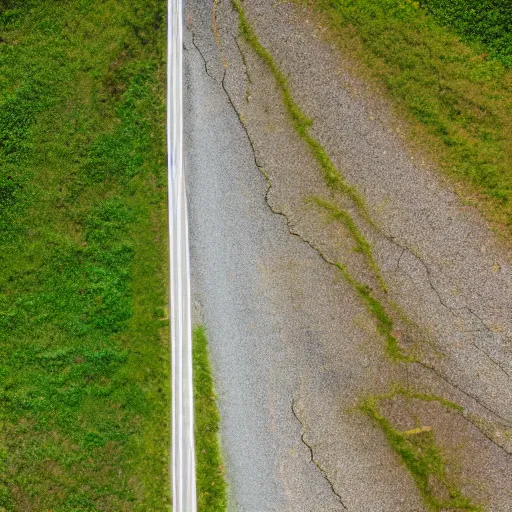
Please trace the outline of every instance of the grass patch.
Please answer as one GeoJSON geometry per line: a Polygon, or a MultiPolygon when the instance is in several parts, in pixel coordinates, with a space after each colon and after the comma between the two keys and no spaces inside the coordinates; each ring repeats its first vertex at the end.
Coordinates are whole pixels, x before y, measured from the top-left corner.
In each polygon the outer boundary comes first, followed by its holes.
{"type": "Polygon", "coordinates": [[[379,408],[379,404],[382,400],[391,399],[398,394],[408,398],[429,401],[437,401],[450,409],[461,410],[460,406],[444,399],[428,394],[420,394],[398,386],[392,390],[389,394],[366,398],[359,405],[359,409],[381,428],[390,446],[400,458],[412,476],[425,502],[431,510],[440,512],[444,510],[479,512],[483,508],[473,503],[449,478],[446,466],[447,462],[445,457],[436,443],[434,432],[429,428],[420,427],[409,431],[403,432],[396,429],[391,421],[382,414],[379,408]]]}
{"type": "Polygon", "coordinates": [[[422,152],[426,148],[441,168],[459,184],[464,196],[481,209],[501,232],[509,236],[512,232],[512,95],[512,72],[503,62],[508,59],[509,43],[510,32],[503,29],[509,18],[503,17],[506,7],[497,7],[493,1],[480,2],[478,8],[470,9],[466,0],[447,2],[443,0],[426,0],[422,3],[435,15],[430,15],[417,1],[401,0],[315,0],[316,9],[323,13],[332,29],[331,34],[344,52],[355,58],[363,75],[386,89],[395,102],[398,112],[410,121],[410,139],[422,152]],[[486,42],[502,54],[503,60],[491,58],[483,46],[463,43],[453,30],[461,32],[471,30],[495,39],[486,42]],[[500,35],[495,35],[487,28],[494,24],[500,35]],[[467,11],[464,17],[460,15],[461,10],[467,11]],[[486,11],[485,17],[477,14],[486,11]]]}
{"type": "Polygon", "coordinates": [[[508,67],[512,67],[512,31],[511,27],[512,13],[512,3],[500,0],[423,0],[419,3],[440,23],[452,28],[467,41],[481,43],[489,52],[489,56],[498,60],[508,67]]]}
{"type": "Polygon", "coordinates": [[[0,422],[0,510],[131,511],[169,511],[168,455],[169,441],[169,372],[168,327],[162,310],[167,302],[166,281],[165,79],[164,58],[165,30],[165,4],[157,0],[11,1],[0,5],[0,224],[0,422]]]}
{"type": "Polygon", "coordinates": [[[227,493],[218,435],[220,416],[217,408],[208,353],[208,343],[205,328],[201,326],[196,326],[193,331],[193,359],[195,427],[197,474],[198,508],[199,512],[221,512],[227,510],[227,493]]]}
{"type": "Polygon", "coordinates": [[[354,202],[368,222],[373,223],[368,215],[364,200],[355,188],[346,183],[341,173],[335,166],[323,147],[309,132],[312,122],[293,99],[286,78],[277,65],[273,57],[267,49],[262,46],[246,17],[241,2],[237,0],[231,0],[239,15],[241,33],[255,53],[267,64],[281,91],[285,106],[292,120],[292,124],[299,135],[306,144],[323,171],[325,181],[329,186],[342,192],[354,202]]]}

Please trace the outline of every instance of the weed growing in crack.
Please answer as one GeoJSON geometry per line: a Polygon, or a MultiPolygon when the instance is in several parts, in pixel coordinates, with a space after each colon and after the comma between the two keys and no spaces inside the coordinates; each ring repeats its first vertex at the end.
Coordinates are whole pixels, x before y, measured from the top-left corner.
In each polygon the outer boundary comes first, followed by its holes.
{"type": "Polygon", "coordinates": [[[262,46],[247,19],[243,8],[239,0],[231,0],[239,15],[241,33],[255,53],[267,64],[279,86],[281,90],[285,106],[292,120],[293,125],[299,135],[309,147],[314,157],[324,172],[324,178],[329,186],[340,191],[352,200],[360,210],[366,221],[373,225],[373,222],[368,214],[364,199],[360,195],[355,188],[348,184],[327,154],[323,146],[308,132],[313,122],[302,110],[293,99],[284,74],[279,68],[270,52],[262,46]]]}
{"type": "Polygon", "coordinates": [[[336,262],[335,265],[341,272],[345,278],[358,294],[363,301],[371,315],[377,320],[377,331],[386,339],[386,353],[393,362],[414,362],[415,359],[405,354],[398,341],[393,334],[393,321],[386,311],[380,301],[373,296],[370,288],[366,285],[358,281],[350,274],[345,265],[336,262]]]}
{"type": "Polygon", "coordinates": [[[387,292],[387,286],[382,276],[379,268],[373,256],[371,246],[359,229],[353,219],[348,212],[342,209],[338,206],[330,202],[315,196],[311,196],[308,201],[313,204],[325,210],[332,219],[339,221],[346,227],[356,244],[355,249],[358,252],[362,253],[366,258],[370,267],[384,292],[387,292]]]}
{"type": "Polygon", "coordinates": [[[387,394],[375,395],[372,398],[377,401],[389,399],[399,395],[411,399],[416,399],[428,402],[438,402],[448,409],[452,409],[459,412],[463,412],[463,407],[456,403],[439,396],[429,393],[422,393],[403,386],[395,382],[391,387],[390,391],[387,394]]]}
{"type": "Polygon", "coordinates": [[[400,395],[410,398],[427,401],[437,401],[449,409],[462,410],[459,405],[434,395],[417,393],[397,385],[388,394],[377,396],[367,397],[359,403],[358,409],[368,416],[373,422],[381,428],[391,447],[399,456],[412,476],[425,502],[431,510],[438,512],[445,510],[472,511],[477,512],[483,510],[480,506],[475,504],[448,478],[445,457],[436,442],[434,432],[429,428],[419,428],[404,432],[397,429],[393,424],[379,409],[379,402],[386,399],[392,399],[395,395],[400,395]]]}
{"type": "MultiPolygon", "coordinates": [[[[356,408],[373,420],[383,431],[392,448],[398,454],[413,477],[428,507],[435,511],[448,510],[481,511],[481,507],[471,502],[451,480],[447,478],[446,461],[435,441],[434,434],[430,428],[420,428],[405,432],[398,431],[391,421],[379,411],[379,401],[392,398],[397,395],[428,402],[437,401],[447,408],[462,412],[462,407],[441,397],[429,394],[420,393],[396,385],[389,394],[364,398],[356,408]]],[[[329,186],[342,192],[358,207],[363,217],[371,226],[375,226],[367,211],[365,203],[356,190],[346,183],[320,143],[309,134],[312,122],[295,102],[290,92],[286,78],[267,49],[261,45],[246,17],[240,0],[231,0],[239,15],[241,34],[255,53],[267,64],[281,91],[286,109],[291,117],[294,128],[310,149],[323,171],[325,181],[329,186]]],[[[405,353],[394,333],[393,319],[384,306],[374,295],[372,289],[352,276],[345,265],[331,260],[317,247],[291,228],[287,215],[272,208],[268,201],[268,193],[272,186],[269,176],[256,162],[257,167],[262,171],[269,185],[266,195],[267,202],[272,212],[284,216],[290,234],[297,236],[315,250],[325,262],[338,268],[346,280],[357,293],[370,313],[376,320],[378,333],[386,339],[386,355],[395,363],[417,363],[432,371],[455,388],[461,390],[433,368],[415,357],[405,353]]],[[[356,243],[356,249],[367,257],[368,263],[378,279],[385,293],[386,287],[372,254],[371,247],[348,212],[320,198],[314,197],[309,200],[319,207],[324,209],[334,218],[343,223],[356,243]]],[[[389,300],[389,307],[397,309],[389,300]]],[[[246,126],[240,119],[249,138],[246,126]]],[[[311,449],[302,436],[302,441],[311,449]]],[[[405,321],[400,316],[398,321],[405,321]]]]}

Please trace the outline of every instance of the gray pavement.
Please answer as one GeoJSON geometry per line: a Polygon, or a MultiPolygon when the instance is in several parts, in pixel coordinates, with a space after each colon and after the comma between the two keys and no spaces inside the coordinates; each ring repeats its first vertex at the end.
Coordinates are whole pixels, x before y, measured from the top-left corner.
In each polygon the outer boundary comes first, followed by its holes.
{"type": "Polygon", "coordinates": [[[368,225],[348,201],[325,186],[319,167],[291,125],[278,88],[266,66],[238,35],[238,17],[226,0],[213,4],[194,0],[186,6],[185,63],[185,140],[190,209],[192,285],[195,321],[203,321],[209,332],[211,355],[222,418],[221,434],[229,484],[231,509],[250,512],[285,511],[417,511],[426,509],[412,478],[377,427],[353,407],[362,396],[388,393],[394,383],[457,402],[464,411],[448,410],[437,401],[390,399],[381,408],[396,427],[405,430],[424,425],[432,427],[459,488],[489,511],[512,511],[511,472],[512,390],[511,386],[512,280],[509,260],[476,213],[464,207],[432,168],[409,150],[396,134],[397,123],[384,102],[368,95],[365,86],[350,74],[337,52],[324,39],[312,15],[293,4],[264,0],[246,2],[247,15],[259,37],[289,79],[294,98],[314,121],[312,132],[347,178],[364,196],[378,228],[368,225]],[[388,359],[373,318],[339,271],[329,262],[344,262],[355,278],[369,285],[393,314],[396,338],[419,362],[395,364],[388,359]],[[314,194],[347,209],[371,243],[376,260],[389,287],[388,294],[378,293],[378,284],[361,254],[355,253],[346,229],[306,201],[314,194]]]}

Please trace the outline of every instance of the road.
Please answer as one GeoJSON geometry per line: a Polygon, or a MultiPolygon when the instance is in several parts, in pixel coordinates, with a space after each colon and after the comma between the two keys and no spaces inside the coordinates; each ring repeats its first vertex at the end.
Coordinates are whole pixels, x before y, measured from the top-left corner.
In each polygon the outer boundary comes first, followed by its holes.
{"type": "Polygon", "coordinates": [[[252,512],[289,511],[418,511],[427,509],[414,480],[379,428],[355,407],[363,397],[388,395],[378,407],[399,431],[410,431],[420,424],[432,430],[460,490],[493,512],[512,509],[512,495],[502,476],[511,472],[509,433],[512,417],[510,350],[512,280],[507,256],[475,213],[464,209],[431,167],[425,164],[398,139],[388,106],[365,95],[366,88],[342,66],[330,45],[319,38],[317,28],[296,5],[265,0],[246,2],[247,14],[263,44],[270,49],[288,79],[295,98],[314,120],[313,133],[350,182],[364,194],[371,215],[378,220],[378,229],[366,224],[354,207],[327,188],[317,163],[292,126],[278,86],[268,67],[238,34],[238,15],[229,2],[206,3],[194,0],[187,4],[185,39],[185,141],[190,204],[193,320],[206,324],[221,414],[221,441],[226,464],[232,510],[252,512]],[[393,335],[402,349],[414,354],[410,361],[392,362],[365,303],[334,263],[344,261],[358,281],[366,283],[387,307],[395,303],[393,335]],[[311,195],[343,205],[361,227],[389,289],[379,294],[379,284],[361,253],[356,251],[345,227],[311,204],[311,195]],[[459,410],[445,407],[447,399],[461,406],[459,410]],[[410,395],[389,392],[398,385],[410,395]]]}

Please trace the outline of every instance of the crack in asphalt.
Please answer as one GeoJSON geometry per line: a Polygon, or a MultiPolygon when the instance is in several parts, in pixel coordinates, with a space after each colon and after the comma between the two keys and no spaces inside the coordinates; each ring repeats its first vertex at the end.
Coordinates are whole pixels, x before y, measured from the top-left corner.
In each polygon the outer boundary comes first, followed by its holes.
{"type": "MultiPolygon", "coordinates": [[[[225,84],[227,70],[225,66],[221,82],[211,75],[208,69],[207,60],[196,43],[194,34],[192,31],[192,43],[203,61],[206,74],[216,83],[221,86],[247,137],[253,156],[254,163],[267,181],[267,186],[264,196],[265,202],[272,213],[284,218],[288,232],[299,239],[317,253],[322,260],[329,265],[338,268],[336,262],[328,258],[320,248],[316,247],[314,243],[304,237],[292,227],[292,223],[287,214],[275,208],[271,203],[269,197],[273,187],[272,182],[263,165],[259,163],[255,146],[247,128],[225,84]]],[[[459,308],[452,308],[446,304],[432,282],[431,277],[431,271],[427,264],[408,247],[397,241],[395,237],[381,232],[390,242],[401,248],[402,252],[398,259],[395,272],[399,271],[401,258],[406,251],[416,258],[424,267],[426,271],[428,283],[438,298],[440,303],[455,316],[454,311],[466,309],[480,320],[485,329],[493,334],[491,330],[475,312],[466,306],[459,308]]],[[[476,403],[488,412],[499,419],[507,426],[512,426],[509,421],[483,403],[477,396],[463,389],[435,368],[427,363],[420,361],[413,361],[412,364],[417,364],[430,371],[450,386],[476,403]]],[[[312,461],[323,475],[342,505],[346,509],[341,498],[334,489],[324,470],[315,462],[312,447],[306,443],[302,433],[301,440],[309,449],[312,461]]],[[[500,445],[486,433],[482,429],[479,425],[462,411],[461,416],[474,426],[490,441],[497,447],[510,455],[507,450],[500,445]]],[[[475,347],[483,353],[510,378],[509,374],[481,348],[475,345],[475,347]]],[[[295,413],[294,406],[292,400],[292,412],[304,431],[304,426],[295,413]]],[[[242,50],[235,37],[240,54],[243,55],[242,50]]],[[[250,77],[246,65],[245,75],[250,77]]],[[[245,55],[243,61],[245,62],[245,55]]]]}
{"type": "MultiPolygon", "coordinates": [[[[268,194],[272,187],[271,182],[263,167],[259,163],[257,159],[255,147],[247,129],[241,118],[239,113],[225,85],[226,69],[224,69],[223,77],[220,83],[230,104],[246,134],[247,139],[251,147],[255,165],[262,173],[267,181],[267,187],[265,195],[265,201],[272,213],[283,216],[286,220],[289,232],[298,237],[313,248],[308,241],[304,239],[297,233],[293,233],[291,230],[288,217],[283,213],[274,210],[268,201],[268,194]]],[[[320,472],[323,476],[337,500],[345,510],[348,510],[341,497],[336,491],[332,482],[329,478],[324,469],[322,469],[315,459],[313,449],[304,439],[304,425],[296,413],[294,405],[294,400],[292,400],[292,413],[301,426],[301,442],[308,448],[310,455],[310,460],[320,472]]],[[[202,58],[205,68],[205,73],[217,83],[219,83],[208,71],[206,60],[201,52],[195,42],[194,34],[192,32],[192,40],[193,44],[202,58]]]]}
{"type": "Polygon", "coordinates": [[[216,79],[211,75],[208,69],[208,64],[207,60],[196,43],[195,40],[196,37],[194,32],[191,32],[191,37],[192,43],[195,48],[201,57],[202,60],[204,65],[205,73],[213,80],[217,83],[218,83],[216,79]]]}
{"type": "Polygon", "coordinates": [[[305,430],[304,425],[302,421],[299,417],[296,411],[295,406],[295,400],[296,399],[292,398],[291,406],[291,410],[293,415],[299,424],[301,428],[301,441],[308,450],[310,454],[310,462],[313,463],[322,474],[324,478],[330,486],[332,492],[336,497],[339,502],[345,510],[348,510],[339,493],[335,490],[333,482],[331,481],[326,472],[315,459],[314,452],[312,447],[305,439],[305,430]]]}
{"type": "MultiPolygon", "coordinates": [[[[469,398],[475,401],[479,405],[494,416],[498,418],[503,421],[506,426],[512,426],[511,422],[507,419],[503,417],[498,413],[490,408],[481,401],[478,397],[471,393],[463,389],[457,384],[452,381],[442,373],[432,366],[425,362],[416,360],[410,363],[413,364],[417,364],[428,370],[432,372],[452,387],[469,398]]],[[[472,421],[466,418],[480,430],[482,429],[472,421]]]]}
{"type": "MultiPolygon", "coordinates": [[[[421,257],[414,253],[408,246],[401,243],[396,240],[396,237],[390,236],[386,237],[394,244],[402,249],[402,251],[398,259],[394,274],[400,269],[400,262],[405,251],[411,254],[415,259],[421,263],[425,270],[428,284],[438,298],[440,304],[448,310],[454,317],[459,318],[461,317],[456,313],[458,312],[466,310],[476,318],[483,327],[483,329],[473,330],[466,330],[462,332],[466,333],[487,331],[494,338],[494,332],[489,328],[481,317],[472,309],[468,306],[464,306],[459,308],[455,308],[448,305],[443,299],[439,291],[435,286],[432,280],[431,270],[421,257]]],[[[495,360],[489,353],[473,341],[470,343],[480,352],[488,358],[500,371],[506,375],[508,379],[512,379],[512,376],[499,361],[495,360]]],[[[405,274],[409,276],[408,272],[402,269],[405,274]]],[[[411,277],[411,282],[415,285],[414,281],[411,277]]]]}

